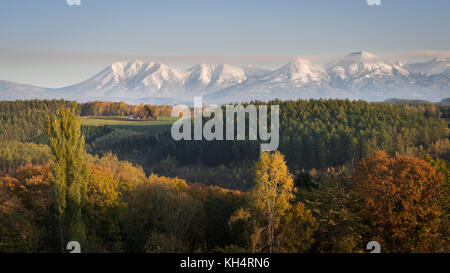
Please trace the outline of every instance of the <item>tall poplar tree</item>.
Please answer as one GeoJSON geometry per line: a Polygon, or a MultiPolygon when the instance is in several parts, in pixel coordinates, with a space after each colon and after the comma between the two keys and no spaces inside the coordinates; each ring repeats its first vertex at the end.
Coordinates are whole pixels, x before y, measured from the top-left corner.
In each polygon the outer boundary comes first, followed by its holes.
{"type": "Polygon", "coordinates": [[[87,165],[85,161],[84,138],[81,132],[81,119],[76,113],[76,103],[73,103],[71,108],[66,107],[62,107],[53,115],[48,115],[47,132],[52,153],[54,156],[54,161],[51,165],[52,175],[52,181],[54,186],[59,224],[59,229],[62,251],[64,251],[64,244],[70,241],[74,241],[83,242],[85,238],[85,228],[82,217],[82,205],[85,200],[87,169],[87,165]]]}

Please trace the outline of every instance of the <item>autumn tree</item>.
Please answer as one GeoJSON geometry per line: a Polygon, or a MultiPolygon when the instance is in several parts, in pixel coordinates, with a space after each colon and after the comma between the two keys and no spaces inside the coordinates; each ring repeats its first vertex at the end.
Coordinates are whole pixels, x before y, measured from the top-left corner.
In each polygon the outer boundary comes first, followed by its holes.
{"type": "Polygon", "coordinates": [[[238,243],[233,240],[239,237],[239,232],[232,232],[227,226],[228,220],[238,208],[242,205],[244,200],[242,192],[234,190],[230,190],[215,186],[208,186],[196,183],[194,184],[189,184],[189,187],[185,190],[195,199],[200,201],[203,207],[202,212],[198,217],[201,224],[198,228],[201,232],[204,242],[201,246],[207,249],[212,249],[219,252],[235,252],[240,250],[235,247],[238,243]]]}
{"type": "Polygon", "coordinates": [[[143,119],[150,119],[154,118],[154,114],[153,109],[150,105],[144,105],[139,111],[138,116],[139,116],[143,119]]]}
{"type": "Polygon", "coordinates": [[[124,205],[121,201],[120,183],[115,179],[111,170],[97,165],[93,165],[89,168],[90,172],[86,187],[86,199],[83,217],[86,221],[87,241],[85,249],[96,252],[106,252],[104,251],[116,252],[122,250],[120,226],[123,224],[124,214],[124,205]]]}
{"type": "Polygon", "coordinates": [[[4,253],[7,252],[13,253],[28,252],[35,252],[36,250],[37,241],[36,237],[37,231],[32,222],[32,212],[26,209],[19,197],[14,194],[10,189],[10,185],[18,183],[17,179],[8,176],[0,178],[0,252],[4,253]]]}
{"type": "Polygon", "coordinates": [[[55,230],[53,193],[49,178],[49,166],[33,165],[26,165],[15,170],[12,176],[7,175],[0,178],[0,252],[54,251],[54,235],[53,231],[55,230]]]}
{"type": "Polygon", "coordinates": [[[85,161],[84,138],[81,132],[81,119],[76,113],[77,106],[74,102],[71,108],[62,107],[57,111],[55,116],[48,115],[47,132],[49,143],[54,159],[51,165],[52,177],[52,182],[54,186],[58,218],[60,225],[60,230],[61,250],[64,251],[64,243],[74,240],[81,242],[85,240],[85,227],[82,218],[82,208],[85,198],[87,170],[87,166],[85,161]]]}
{"type": "Polygon", "coordinates": [[[440,236],[436,239],[434,243],[434,247],[433,251],[440,252],[450,252],[450,164],[447,160],[437,158],[433,158],[429,155],[424,155],[424,160],[431,164],[436,170],[442,174],[444,178],[444,182],[441,187],[441,196],[437,199],[442,211],[440,222],[439,233],[440,236]]]}
{"type": "Polygon", "coordinates": [[[273,253],[275,246],[275,231],[279,226],[281,218],[290,207],[290,202],[294,197],[293,191],[294,187],[293,179],[287,168],[283,157],[278,151],[272,154],[266,153],[262,153],[260,158],[255,167],[255,186],[250,195],[251,204],[256,213],[259,214],[262,225],[261,230],[256,233],[265,233],[266,238],[262,238],[257,234],[255,240],[259,241],[260,239],[263,244],[267,242],[268,251],[273,253]]]}
{"type": "Polygon", "coordinates": [[[363,237],[367,242],[372,240],[379,241],[385,251],[396,252],[414,252],[428,251],[429,242],[437,236],[437,232],[441,210],[436,201],[444,178],[428,163],[420,159],[401,156],[391,157],[382,151],[376,151],[370,156],[361,160],[358,164],[353,176],[353,180],[356,185],[356,196],[359,206],[359,213],[366,232],[363,237]]]}
{"type": "Polygon", "coordinates": [[[125,249],[130,251],[151,252],[188,252],[194,250],[190,247],[192,240],[196,234],[202,231],[198,230],[199,223],[199,217],[201,210],[201,204],[186,192],[188,186],[184,180],[176,178],[159,177],[155,175],[151,175],[146,182],[141,184],[132,192],[133,197],[128,204],[127,209],[127,219],[125,225],[126,238],[125,249]]]}
{"type": "Polygon", "coordinates": [[[297,195],[297,200],[303,201],[313,213],[316,222],[316,229],[313,236],[314,242],[309,251],[321,253],[348,253],[362,251],[359,233],[361,229],[358,225],[358,220],[354,213],[354,199],[352,199],[352,191],[353,186],[347,174],[347,170],[344,166],[340,168],[330,168],[319,171],[313,170],[306,174],[300,174],[296,179],[299,183],[297,195]]]}
{"type": "Polygon", "coordinates": [[[230,218],[230,223],[233,224],[239,221],[245,221],[249,222],[252,228],[250,243],[252,252],[258,251],[267,252],[280,252],[289,251],[296,243],[289,242],[286,237],[286,234],[302,233],[303,231],[296,228],[297,224],[304,224],[312,221],[312,216],[301,203],[293,205],[295,194],[293,178],[287,167],[283,155],[277,151],[273,153],[265,152],[261,153],[259,161],[255,164],[255,185],[248,195],[248,205],[240,209],[230,218]]]}
{"type": "Polygon", "coordinates": [[[318,223],[311,210],[307,208],[303,202],[296,202],[284,215],[281,222],[281,234],[279,237],[279,251],[296,253],[301,252],[308,252],[313,244],[314,242],[313,236],[318,227],[318,223]]]}

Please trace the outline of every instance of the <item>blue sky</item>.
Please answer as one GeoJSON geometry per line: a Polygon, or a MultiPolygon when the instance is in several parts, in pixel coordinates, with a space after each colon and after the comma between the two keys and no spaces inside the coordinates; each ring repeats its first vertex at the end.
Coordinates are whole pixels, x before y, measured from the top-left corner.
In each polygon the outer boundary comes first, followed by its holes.
{"type": "Polygon", "coordinates": [[[58,87],[82,81],[114,61],[141,59],[148,61],[153,60],[183,68],[199,62],[243,64],[252,64],[269,68],[276,68],[295,56],[302,56],[320,64],[325,63],[333,58],[356,51],[365,50],[388,59],[394,58],[408,61],[427,60],[436,55],[448,56],[450,49],[450,0],[382,0],[382,6],[369,6],[365,0],[315,0],[305,1],[225,0],[221,1],[185,0],[176,1],[170,0],[81,0],[81,6],[68,6],[65,0],[0,0],[0,80],[8,80],[48,87],[58,87]]]}

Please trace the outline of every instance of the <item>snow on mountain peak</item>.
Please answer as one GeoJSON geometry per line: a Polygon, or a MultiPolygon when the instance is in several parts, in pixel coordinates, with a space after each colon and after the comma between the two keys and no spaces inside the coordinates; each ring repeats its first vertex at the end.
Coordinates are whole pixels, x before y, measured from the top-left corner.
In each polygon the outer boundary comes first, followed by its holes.
{"type": "Polygon", "coordinates": [[[409,71],[413,73],[421,74],[429,76],[430,75],[435,75],[443,73],[447,74],[450,73],[450,58],[447,58],[437,57],[425,63],[421,63],[407,64],[403,66],[409,71]]]}
{"type": "Polygon", "coordinates": [[[204,64],[199,64],[194,66],[188,70],[189,75],[186,81],[187,82],[198,81],[201,83],[206,84],[210,82],[212,73],[214,69],[213,65],[206,64],[202,63],[204,64]]]}
{"type": "Polygon", "coordinates": [[[158,91],[165,86],[179,90],[182,86],[186,77],[186,72],[163,64],[158,64],[150,63],[146,70],[146,75],[141,81],[143,85],[149,87],[157,89],[158,91]]]}
{"type": "Polygon", "coordinates": [[[185,87],[189,90],[193,90],[214,91],[220,89],[226,88],[231,86],[239,84],[247,80],[247,75],[243,68],[233,66],[225,64],[214,65],[206,64],[199,64],[191,68],[187,71],[188,75],[185,82],[185,87]]]}
{"type": "Polygon", "coordinates": [[[211,80],[208,86],[209,91],[213,91],[225,88],[242,83],[247,80],[246,74],[243,68],[229,65],[225,64],[222,64],[215,66],[211,76],[211,80]]]}
{"type": "Polygon", "coordinates": [[[137,74],[143,67],[145,64],[144,62],[137,60],[135,61],[125,61],[113,63],[110,67],[111,67],[111,69],[115,75],[121,78],[124,78],[128,76],[137,74]]]}
{"type": "Polygon", "coordinates": [[[399,74],[405,76],[409,75],[409,72],[398,65],[381,61],[378,57],[365,51],[353,53],[333,61],[326,66],[327,70],[331,77],[340,80],[354,80],[363,77],[367,78],[392,76],[395,74],[399,74]]]}
{"type": "Polygon", "coordinates": [[[382,63],[376,56],[365,51],[360,51],[362,52],[355,52],[345,56],[333,61],[329,64],[328,63],[327,67],[338,66],[349,66],[355,64],[368,64],[366,65],[374,64],[378,64],[382,63]]]}
{"type": "Polygon", "coordinates": [[[187,71],[188,75],[185,81],[185,87],[189,90],[201,90],[205,89],[206,85],[207,87],[211,81],[213,70],[214,72],[214,65],[204,64],[199,64],[194,66],[187,71]]]}
{"type": "Polygon", "coordinates": [[[286,65],[275,71],[268,76],[272,82],[276,82],[286,80],[286,79],[300,83],[318,82],[323,81],[328,81],[328,77],[326,73],[325,69],[319,66],[315,65],[308,60],[301,58],[295,58],[290,62],[286,65]]]}
{"type": "Polygon", "coordinates": [[[215,78],[217,83],[230,82],[235,82],[240,83],[247,79],[245,72],[243,68],[229,65],[225,64],[220,64],[222,65],[218,65],[214,71],[213,76],[215,78]]]}

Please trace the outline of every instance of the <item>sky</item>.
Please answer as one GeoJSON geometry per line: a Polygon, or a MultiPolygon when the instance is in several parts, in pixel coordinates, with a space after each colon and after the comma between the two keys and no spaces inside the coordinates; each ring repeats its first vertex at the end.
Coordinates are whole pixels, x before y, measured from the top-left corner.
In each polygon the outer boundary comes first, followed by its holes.
{"type": "Polygon", "coordinates": [[[368,5],[367,0],[221,0],[163,0],[81,0],[81,5],[68,5],[67,0],[0,0],[0,79],[46,87],[61,87],[85,80],[114,62],[132,60],[156,61],[184,69],[198,63],[227,63],[237,65],[249,64],[272,69],[277,68],[297,56],[306,58],[318,64],[324,64],[335,58],[354,52],[364,50],[388,60],[400,60],[410,62],[430,60],[433,56],[450,57],[450,0],[381,0],[381,5],[368,5]]]}

